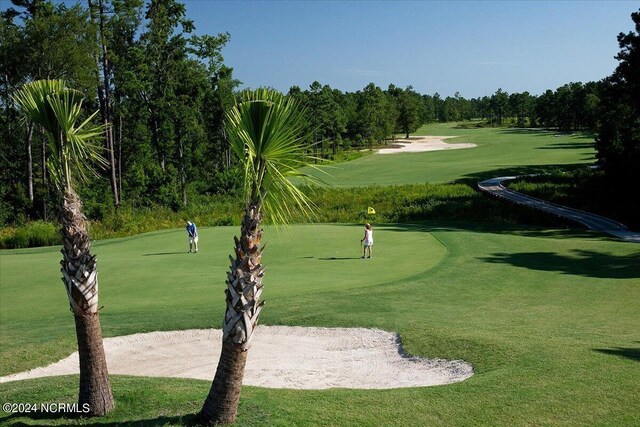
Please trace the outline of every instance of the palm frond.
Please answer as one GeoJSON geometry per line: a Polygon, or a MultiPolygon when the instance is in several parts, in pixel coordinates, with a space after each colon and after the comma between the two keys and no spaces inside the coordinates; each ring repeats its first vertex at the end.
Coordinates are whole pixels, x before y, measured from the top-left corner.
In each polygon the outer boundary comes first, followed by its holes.
{"type": "Polygon", "coordinates": [[[27,119],[41,126],[48,134],[51,147],[50,172],[52,180],[60,188],[71,188],[73,175],[81,180],[86,180],[91,173],[96,174],[93,165],[103,166],[107,164],[102,154],[103,148],[96,143],[102,139],[106,126],[92,124],[91,120],[95,117],[97,111],[80,124],[76,125],[82,114],[82,93],[65,87],[65,82],[61,80],[41,80],[25,84],[12,98],[27,119]]]}
{"type": "Polygon", "coordinates": [[[42,127],[50,134],[54,134],[58,131],[57,122],[52,112],[48,107],[48,102],[47,97],[52,94],[59,93],[65,90],[65,83],[61,80],[40,80],[26,84],[12,96],[12,98],[24,115],[26,119],[42,127]]]}
{"type": "Polygon", "coordinates": [[[290,181],[294,177],[298,180],[314,182],[314,178],[301,172],[301,168],[311,163],[313,158],[306,153],[302,143],[308,134],[305,130],[304,112],[293,99],[285,97],[276,91],[264,89],[244,92],[241,101],[228,112],[225,128],[231,144],[231,148],[242,161],[244,168],[244,191],[248,203],[260,203],[267,214],[277,223],[286,223],[295,211],[299,211],[309,216],[313,214],[314,206],[308,197],[290,181]]]}

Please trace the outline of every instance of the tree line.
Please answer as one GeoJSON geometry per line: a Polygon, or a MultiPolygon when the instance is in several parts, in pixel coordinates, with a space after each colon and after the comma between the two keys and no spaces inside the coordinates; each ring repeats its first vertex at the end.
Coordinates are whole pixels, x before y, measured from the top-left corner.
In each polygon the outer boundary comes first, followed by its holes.
{"type": "Polygon", "coordinates": [[[30,218],[48,219],[55,216],[55,203],[47,178],[49,151],[43,130],[20,121],[10,97],[25,83],[45,79],[64,79],[70,88],[81,91],[86,97],[84,108],[87,112],[99,109],[99,121],[108,126],[104,136],[106,164],[101,178],[81,187],[89,216],[99,216],[107,201],[116,207],[124,202],[136,205],[157,203],[177,208],[188,203],[188,185],[195,183],[207,183],[229,164],[230,154],[222,128],[223,113],[232,105],[237,84],[232,69],[224,65],[221,49],[229,42],[230,34],[196,36],[193,22],[187,18],[185,5],[175,0],[88,0],[87,8],[79,5],[69,7],[46,0],[12,0],[13,6],[2,12],[0,23],[0,53],[2,57],[0,87],[0,133],[2,137],[2,177],[0,219],[2,223],[21,221],[30,218]]]}
{"type": "Polygon", "coordinates": [[[601,94],[607,85],[603,82],[570,83],[536,96],[526,92],[510,94],[500,89],[490,96],[467,99],[459,94],[442,98],[440,94],[424,95],[416,92],[411,85],[403,89],[390,84],[385,91],[371,83],[362,90],[346,93],[315,81],[305,91],[296,85],[292,87],[287,94],[300,100],[309,112],[311,126],[317,128],[313,143],[317,143],[322,156],[334,155],[340,147],[351,148],[383,143],[397,135],[404,138],[424,124],[436,122],[455,122],[476,119],[485,120],[482,125],[553,128],[562,131],[595,130],[600,116],[601,94]]]}
{"type": "MultiPolygon", "coordinates": [[[[240,82],[233,77],[233,68],[225,65],[222,50],[231,41],[230,33],[196,36],[194,23],[187,18],[185,5],[176,0],[87,0],[86,7],[80,4],[70,7],[47,0],[11,0],[13,5],[0,13],[0,54],[2,58],[0,81],[0,170],[0,223],[5,224],[54,218],[56,205],[47,176],[47,160],[50,156],[42,130],[21,122],[9,97],[25,83],[45,78],[63,78],[70,86],[86,94],[85,111],[100,110],[100,122],[108,126],[104,141],[107,164],[99,178],[78,189],[85,201],[87,216],[97,219],[123,203],[136,207],[162,205],[179,211],[200,195],[235,192],[240,178],[223,127],[224,116],[239,95],[240,82]]],[[[403,88],[391,84],[385,89],[371,83],[356,92],[346,92],[315,81],[307,88],[291,87],[286,95],[296,99],[306,110],[308,131],[307,148],[317,159],[332,159],[345,150],[371,148],[393,138],[407,137],[425,123],[480,119],[479,126],[545,127],[565,131],[595,131],[618,135],[603,123],[628,114],[619,101],[627,98],[626,79],[611,77],[598,82],[573,82],[535,96],[528,92],[510,94],[501,89],[490,95],[467,99],[457,92],[452,96],[421,94],[411,86],[403,88]]],[[[598,142],[601,159],[627,158],[611,143],[598,142]]],[[[637,63],[633,62],[630,73],[636,72],[637,63]]],[[[633,37],[623,42],[633,46],[633,37]]]]}

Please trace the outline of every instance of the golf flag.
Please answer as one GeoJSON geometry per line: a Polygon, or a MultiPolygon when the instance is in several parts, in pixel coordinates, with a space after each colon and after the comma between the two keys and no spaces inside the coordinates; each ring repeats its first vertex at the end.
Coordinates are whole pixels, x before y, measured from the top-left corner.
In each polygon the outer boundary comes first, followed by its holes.
{"type": "Polygon", "coordinates": [[[374,208],[372,207],[368,207],[367,212],[367,214],[371,215],[376,213],[374,208]]]}

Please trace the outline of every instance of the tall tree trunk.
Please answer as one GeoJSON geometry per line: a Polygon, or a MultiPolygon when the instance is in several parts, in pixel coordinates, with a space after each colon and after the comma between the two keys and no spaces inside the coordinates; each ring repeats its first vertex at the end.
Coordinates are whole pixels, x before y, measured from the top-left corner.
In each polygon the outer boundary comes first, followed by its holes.
{"type": "Polygon", "coordinates": [[[261,265],[261,255],[260,242],[263,232],[261,228],[262,214],[258,203],[249,203],[242,223],[240,239],[234,237],[236,258],[230,257],[231,264],[227,279],[226,300],[227,305],[223,329],[223,342],[221,354],[216,373],[210,390],[199,416],[202,424],[229,424],[235,422],[247,354],[264,302],[259,299],[263,289],[262,280],[265,268],[261,265]]]}
{"type": "Polygon", "coordinates": [[[176,138],[178,142],[178,152],[179,174],[179,182],[180,190],[182,201],[182,206],[187,206],[186,181],[186,168],[184,154],[184,146],[182,133],[178,123],[174,123],[176,131],[176,138]]]}
{"type": "Polygon", "coordinates": [[[81,201],[73,189],[68,189],[63,196],[61,217],[63,242],[61,270],[70,306],[75,318],[80,365],[79,405],[82,409],[84,403],[89,403],[89,416],[104,416],[116,407],[114,401],[109,380],[101,333],[98,309],[98,286],[96,256],[90,254],[91,243],[87,230],[86,219],[83,214],[81,201]]]}
{"type": "Polygon", "coordinates": [[[34,198],[33,175],[33,164],[32,141],[33,132],[34,124],[28,124],[26,145],[27,151],[27,165],[28,187],[28,191],[29,199],[33,207],[34,198]]]}
{"type": "Polygon", "coordinates": [[[105,104],[105,124],[109,126],[107,129],[107,136],[109,152],[110,174],[112,189],[114,196],[114,201],[116,208],[120,203],[120,197],[118,191],[115,156],[113,128],[108,124],[112,122],[111,101],[110,72],[106,39],[104,33],[104,5],[103,0],[98,0],[99,16],[99,27],[100,43],[102,50],[102,64],[105,104]]]}
{"type": "Polygon", "coordinates": [[[162,171],[165,172],[165,157],[164,148],[160,147],[159,138],[159,119],[156,114],[154,110],[150,108],[151,116],[151,129],[152,133],[151,137],[152,145],[157,151],[159,163],[162,171]]]}
{"type": "Polygon", "coordinates": [[[79,406],[82,410],[84,404],[88,404],[90,416],[101,416],[105,415],[115,408],[115,404],[109,380],[98,312],[86,314],[82,316],[74,315],[76,327],[79,354],[80,374],[79,396],[78,400],[79,406]]]}
{"type": "Polygon", "coordinates": [[[243,350],[238,346],[227,341],[223,341],[223,346],[216,373],[209,393],[200,414],[200,419],[203,424],[231,424],[236,420],[245,366],[248,352],[243,350]]]}
{"type": "Polygon", "coordinates": [[[41,169],[42,173],[43,195],[43,220],[47,221],[48,217],[47,208],[48,182],[47,183],[46,147],[46,137],[44,133],[44,129],[40,128],[41,134],[41,169]]]}
{"type": "Polygon", "coordinates": [[[119,121],[118,132],[118,168],[117,166],[118,172],[118,183],[120,203],[123,199],[122,184],[122,121],[122,116],[120,113],[118,116],[119,121]]]}
{"type": "Polygon", "coordinates": [[[180,143],[180,185],[182,198],[182,202],[183,206],[187,206],[188,200],[187,201],[186,182],[186,175],[184,162],[183,151],[182,143],[180,143]]]}
{"type": "Polygon", "coordinates": [[[115,155],[113,130],[110,125],[112,117],[111,106],[109,67],[107,48],[106,41],[104,34],[104,7],[103,0],[97,0],[97,12],[93,0],[88,0],[89,8],[91,12],[91,19],[95,24],[97,18],[98,32],[97,37],[100,47],[100,60],[97,54],[95,58],[96,62],[98,77],[98,95],[100,100],[101,114],[104,123],[107,128],[105,134],[105,140],[109,164],[110,180],[115,208],[119,206],[120,200],[117,181],[115,155]],[[102,70],[102,79],[99,75],[100,70],[102,70]]]}

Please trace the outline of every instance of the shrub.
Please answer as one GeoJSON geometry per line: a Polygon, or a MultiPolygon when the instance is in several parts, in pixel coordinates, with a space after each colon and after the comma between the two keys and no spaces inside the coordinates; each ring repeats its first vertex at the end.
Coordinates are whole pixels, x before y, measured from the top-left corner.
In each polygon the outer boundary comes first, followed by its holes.
{"type": "Polygon", "coordinates": [[[1,248],[22,248],[57,245],[62,243],[59,226],[50,222],[36,221],[14,229],[13,232],[3,232],[0,236],[1,237],[0,244],[1,248]]]}

